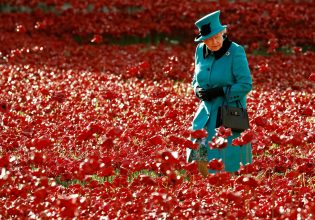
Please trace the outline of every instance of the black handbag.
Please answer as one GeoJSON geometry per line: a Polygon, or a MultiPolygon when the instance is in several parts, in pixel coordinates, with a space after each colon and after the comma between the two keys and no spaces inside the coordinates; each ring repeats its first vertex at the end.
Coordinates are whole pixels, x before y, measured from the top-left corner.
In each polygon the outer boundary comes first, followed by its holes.
{"type": "Polygon", "coordinates": [[[230,87],[228,87],[226,95],[224,97],[223,104],[218,109],[216,125],[216,127],[225,126],[223,127],[229,128],[233,131],[241,132],[249,128],[250,128],[248,115],[247,111],[242,105],[240,101],[236,101],[237,105],[237,107],[228,106],[228,100],[230,91],[230,87]]]}

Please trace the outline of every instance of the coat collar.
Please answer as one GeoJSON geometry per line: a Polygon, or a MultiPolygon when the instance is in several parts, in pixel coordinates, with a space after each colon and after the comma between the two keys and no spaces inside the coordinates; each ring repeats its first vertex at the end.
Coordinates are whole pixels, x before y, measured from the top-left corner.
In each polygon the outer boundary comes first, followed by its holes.
{"type": "Polygon", "coordinates": [[[210,51],[206,45],[207,44],[204,44],[203,49],[203,57],[206,58],[209,54],[214,55],[214,56],[216,60],[219,59],[227,52],[231,45],[232,41],[231,41],[226,37],[223,42],[222,47],[217,51],[210,51]]]}

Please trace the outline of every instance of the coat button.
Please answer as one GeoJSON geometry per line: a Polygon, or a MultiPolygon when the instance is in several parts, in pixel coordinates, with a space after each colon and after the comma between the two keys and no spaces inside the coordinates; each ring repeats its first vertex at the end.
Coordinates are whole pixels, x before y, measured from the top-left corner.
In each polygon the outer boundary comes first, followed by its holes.
{"type": "Polygon", "coordinates": [[[210,71],[210,68],[207,68],[208,71],[210,71]]]}

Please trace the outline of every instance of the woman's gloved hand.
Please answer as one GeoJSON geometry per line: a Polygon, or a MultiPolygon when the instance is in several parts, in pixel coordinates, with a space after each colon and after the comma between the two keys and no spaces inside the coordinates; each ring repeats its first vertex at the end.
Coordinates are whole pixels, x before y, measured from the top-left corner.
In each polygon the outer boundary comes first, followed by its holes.
{"type": "Polygon", "coordinates": [[[198,86],[197,85],[196,92],[196,96],[199,98],[204,101],[211,101],[211,100],[220,96],[224,96],[224,92],[223,87],[217,87],[209,89],[204,89],[198,86]]]}

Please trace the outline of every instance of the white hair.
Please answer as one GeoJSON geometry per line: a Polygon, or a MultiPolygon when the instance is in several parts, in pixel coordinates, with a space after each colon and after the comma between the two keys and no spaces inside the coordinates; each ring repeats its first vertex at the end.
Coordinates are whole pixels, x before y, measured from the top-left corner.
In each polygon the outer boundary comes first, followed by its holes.
{"type": "Polygon", "coordinates": [[[225,35],[227,32],[227,28],[223,28],[225,29],[221,31],[222,35],[225,35]]]}

